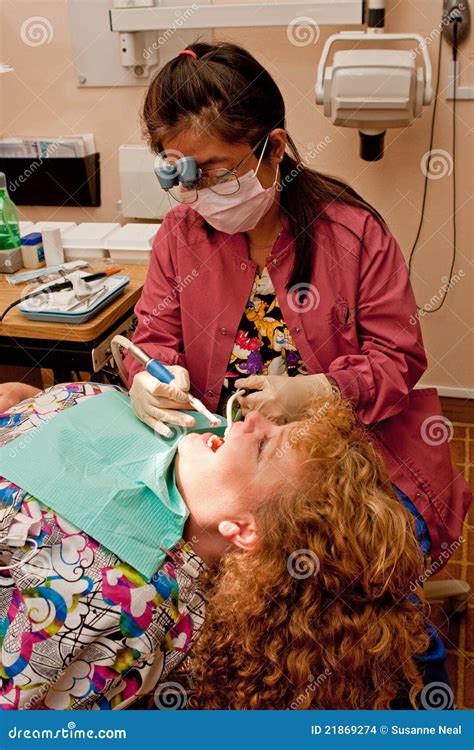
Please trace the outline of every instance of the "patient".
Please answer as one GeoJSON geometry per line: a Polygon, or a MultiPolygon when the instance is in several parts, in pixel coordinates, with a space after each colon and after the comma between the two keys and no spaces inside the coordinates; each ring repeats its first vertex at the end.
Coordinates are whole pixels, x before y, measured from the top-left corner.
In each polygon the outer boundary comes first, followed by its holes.
{"type": "MultiPolygon", "coordinates": [[[[0,631],[0,707],[6,709],[123,709],[161,684],[193,648],[191,665],[196,685],[191,707],[251,709],[314,708],[389,708],[397,705],[415,706],[424,681],[417,657],[427,650],[429,639],[422,605],[411,594],[410,584],[418,579],[422,561],[410,516],[393,492],[374,450],[358,429],[351,411],[335,393],[332,399],[312,404],[300,422],[278,427],[255,412],[233,426],[226,443],[214,451],[203,434],[189,434],[180,441],[175,465],[177,485],[190,511],[183,537],[150,582],[84,533],[5,479],[0,481],[0,543],[12,525],[24,523],[38,535],[38,551],[19,547],[0,576],[0,607],[3,619],[0,631]]],[[[85,397],[94,396],[112,387],[87,384],[54,387],[0,415],[0,443],[24,436],[31,427],[85,397]]]]}

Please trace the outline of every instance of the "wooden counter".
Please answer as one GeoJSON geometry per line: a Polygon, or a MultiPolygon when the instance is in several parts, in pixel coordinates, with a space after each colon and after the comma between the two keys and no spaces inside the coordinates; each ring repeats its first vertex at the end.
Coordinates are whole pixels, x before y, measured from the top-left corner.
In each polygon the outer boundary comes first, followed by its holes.
{"type": "MultiPolygon", "coordinates": [[[[11,365],[33,368],[52,368],[58,378],[62,379],[71,370],[93,373],[100,369],[97,363],[103,360],[112,336],[118,333],[127,333],[131,329],[134,307],[140,296],[147,273],[147,265],[135,264],[120,264],[121,274],[128,276],[131,280],[120,296],[87,322],[79,324],[46,322],[28,320],[16,307],[9,311],[0,326],[0,364],[11,365]]],[[[0,313],[11,303],[19,298],[32,283],[10,285],[3,274],[0,278],[0,313]]],[[[99,265],[91,264],[92,270],[86,269],[90,273],[103,268],[99,265]]]]}
{"type": "MultiPolygon", "coordinates": [[[[8,336],[18,338],[52,339],[87,342],[97,338],[126,313],[132,310],[140,296],[148,268],[138,264],[122,265],[120,273],[129,277],[130,281],[120,296],[87,322],[79,324],[45,322],[28,320],[16,307],[9,311],[0,326],[0,336],[8,336]]],[[[33,283],[12,285],[8,283],[4,274],[0,279],[0,313],[13,301],[20,298],[26,286],[33,283]]]]}

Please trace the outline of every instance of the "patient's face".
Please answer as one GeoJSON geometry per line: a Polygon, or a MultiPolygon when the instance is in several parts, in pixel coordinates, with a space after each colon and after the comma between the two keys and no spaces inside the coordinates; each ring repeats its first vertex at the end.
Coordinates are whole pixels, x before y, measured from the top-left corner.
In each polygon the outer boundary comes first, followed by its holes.
{"type": "Polygon", "coordinates": [[[229,516],[250,509],[275,491],[286,481],[291,481],[296,476],[298,468],[294,450],[287,444],[295,424],[279,426],[268,420],[256,412],[249,412],[244,421],[234,423],[224,444],[215,452],[207,444],[210,434],[189,433],[178,444],[177,473],[178,485],[193,517],[204,525],[213,525],[229,516]]]}

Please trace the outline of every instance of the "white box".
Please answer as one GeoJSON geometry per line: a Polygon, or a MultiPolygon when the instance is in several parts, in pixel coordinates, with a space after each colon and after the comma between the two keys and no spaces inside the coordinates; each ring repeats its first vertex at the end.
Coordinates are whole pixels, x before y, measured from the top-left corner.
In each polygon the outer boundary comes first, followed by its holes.
{"type": "Polygon", "coordinates": [[[20,237],[22,237],[36,230],[34,230],[34,223],[30,221],[19,221],[19,225],[20,237]]]}
{"type": "Polygon", "coordinates": [[[120,227],[120,224],[115,222],[105,223],[85,222],[66,231],[62,236],[65,258],[67,261],[74,260],[91,260],[108,257],[108,253],[104,247],[105,240],[111,233],[120,227]]]}
{"type": "Polygon", "coordinates": [[[156,157],[145,145],[127,145],[119,146],[119,168],[121,195],[121,212],[124,217],[134,219],[147,219],[153,221],[158,221],[163,219],[165,215],[170,209],[179,204],[172,200],[161,187],[154,173],[154,166],[156,157]]]}
{"type": "Polygon", "coordinates": [[[60,229],[62,235],[67,231],[72,228],[77,226],[77,222],[53,221],[41,221],[36,223],[33,231],[42,232],[43,230],[60,229]]]}
{"type": "Polygon", "coordinates": [[[144,261],[148,262],[150,258],[154,239],[161,224],[151,224],[129,223],[110,234],[104,244],[105,248],[109,252],[111,259],[128,263],[139,263],[144,261]]]}

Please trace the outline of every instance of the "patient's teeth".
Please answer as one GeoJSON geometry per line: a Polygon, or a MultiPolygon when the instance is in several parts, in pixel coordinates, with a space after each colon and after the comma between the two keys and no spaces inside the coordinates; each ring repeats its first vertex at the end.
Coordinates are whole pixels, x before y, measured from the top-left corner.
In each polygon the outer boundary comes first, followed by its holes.
{"type": "Polygon", "coordinates": [[[209,448],[215,452],[223,445],[224,441],[222,438],[216,435],[211,435],[206,442],[209,448]]]}

